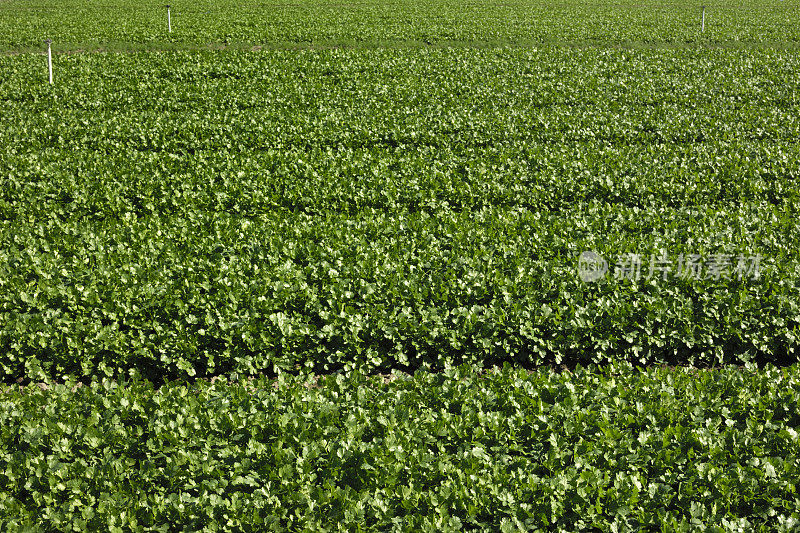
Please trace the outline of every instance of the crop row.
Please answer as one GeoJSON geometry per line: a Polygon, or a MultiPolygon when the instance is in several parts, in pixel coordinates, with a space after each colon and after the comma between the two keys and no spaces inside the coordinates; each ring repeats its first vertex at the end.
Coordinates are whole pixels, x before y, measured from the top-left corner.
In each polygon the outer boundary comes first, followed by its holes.
{"type": "Polygon", "coordinates": [[[577,529],[680,531],[794,531],[800,518],[797,488],[800,451],[797,404],[800,397],[799,368],[700,370],[660,368],[643,371],[619,364],[601,370],[579,368],[573,373],[544,370],[532,373],[509,367],[485,373],[465,366],[440,373],[394,374],[388,379],[352,375],[236,382],[170,383],[157,390],[138,379],[120,383],[98,380],[74,390],[74,382],[44,390],[34,386],[0,393],[0,526],[5,530],[214,531],[395,529],[421,531],[573,531],[577,529]]]}
{"type": "Polygon", "coordinates": [[[112,0],[93,6],[82,0],[71,0],[54,5],[40,0],[18,0],[0,3],[0,50],[41,47],[42,38],[53,38],[60,49],[81,49],[101,47],[143,47],[148,48],[216,45],[323,46],[496,45],[501,44],[522,45],[556,43],[689,45],[704,44],[734,46],[761,44],[784,47],[799,42],[797,0],[747,0],[731,4],[708,5],[705,28],[701,34],[701,2],[683,0],[665,3],[654,1],[636,2],[628,0],[611,4],[598,1],[570,0],[559,3],[536,0],[505,2],[454,2],[446,0],[403,0],[395,2],[350,2],[319,1],[268,2],[222,0],[174,1],[171,10],[173,32],[168,33],[166,9],[163,4],[145,4],[131,0],[112,0]]]}

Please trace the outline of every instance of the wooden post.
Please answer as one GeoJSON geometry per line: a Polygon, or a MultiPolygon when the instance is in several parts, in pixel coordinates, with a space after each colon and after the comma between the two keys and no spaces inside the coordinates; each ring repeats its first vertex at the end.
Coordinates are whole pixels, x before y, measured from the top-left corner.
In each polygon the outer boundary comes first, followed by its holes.
{"type": "Polygon", "coordinates": [[[53,84],[52,56],[51,50],[51,46],[52,40],[48,38],[44,41],[47,45],[47,58],[48,66],[49,84],[53,84]]]}
{"type": "Polygon", "coordinates": [[[168,32],[172,33],[171,32],[171,18],[170,5],[166,5],[167,10],[168,26],[168,32]]]}
{"type": "Polygon", "coordinates": [[[702,6],[701,25],[701,32],[704,32],[705,22],[705,14],[706,6],[702,6]]]}

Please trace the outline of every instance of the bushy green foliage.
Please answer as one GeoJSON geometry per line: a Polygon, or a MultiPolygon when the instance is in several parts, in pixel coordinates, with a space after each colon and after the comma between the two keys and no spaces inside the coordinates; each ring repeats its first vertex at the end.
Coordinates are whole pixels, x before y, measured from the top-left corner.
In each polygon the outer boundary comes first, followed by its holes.
{"type": "Polygon", "coordinates": [[[542,370],[532,373],[509,367],[484,373],[467,366],[437,374],[393,375],[393,380],[355,374],[345,377],[259,379],[237,383],[170,383],[157,390],[143,381],[99,382],[72,391],[71,384],[10,390],[0,394],[0,527],[4,531],[29,530],[194,531],[318,530],[509,531],[645,530],[662,531],[791,531],[797,528],[800,504],[796,489],[800,466],[797,402],[800,397],[800,368],[737,368],[709,371],[661,368],[642,371],[621,364],[605,368],[578,369],[573,373],[542,370]]]}
{"type": "Polygon", "coordinates": [[[519,364],[602,362],[623,358],[641,365],[666,361],[711,364],[763,359],[782,364],[796,360],[798,309],[798,181],[800,171],[797,54],[772,51],[465,50],[457,49],[244,53],[97,54],[59,57],[58,85],[38,86],[42,58],[24,55],[0,59],[5,78],[0,84],[0,341],[0,374],[6,378],[124,373],[135,367],[153,379],[311,367],[324,372],[349,365],[386,369],[510,361],[519,364]],[[578,253],[592,249],[610,259],[626,252],[761,255],[760,279],[659,279],[583,284],[576,271],[578,253]]]}
{"type": "Polygon", "coordinates": [[[199,2],[173,4],[174,33],[165,34],[164,7],[119,0],[96,6],[77,0],[45,5],[37,0],[0,1],[0,50],[19,52],[55,38],[57,84],[44,86],[44,62],[38,53],[0,58],[0,380],[47,380],[50,385],[0,391],[0,531],[528,530],[797,531],[799,367],[706,371],[580,366],[623,359],[635,364],[796,362],[800,316],[798,288],[798,72],[796,0],[711,7],[701,36],[696,4],[512,2],[500,5],[434,0],[343,4],[199,2]],[[578,254],[586,249],[612,259],[622,254],[748,254],[762,259],[759,279],[648,279],[583,283],[576,272],[578,254]],[[173,378],[264,373],[278,373],[277,380],[169,382],[173,378]],[[186,52],[210,46],[306,49],[257,53],[186,52]],[[59,55],[59,51],[95,48],[160,51],[146,54],[59,55]],[[446,369],[441,373],[394,374],[388,383],[364,370],[446,369]],[[549,363],[577,365],[575,373],[519,369],[549,363]],[[51,377],[84,376],[87,386],[52,385],[51,377]],[[342,370],[322,378],[288,377],[285,372],[342,370]],[[518,365],[486,373],[497,362],[518,365]]]}
{"type": "Polygon", "coordinates": [[[705,32],[701,33],[701,2],[682,0],[663,2],[658,0],[605,2],[597,0],[567,0],[557,3],[546,0],[515,0],[504,2],[473,2],[446,0],[357,1],[345,3],[334,0],[170,0],[173,31],[168,34],[165,2],[142,2],[135,0],[105,0],[100,4],[83,0],[61,0],[57,5],[41,0],[5,0],[0,3],[0,50],[41,46],[42,38],[51,37],[59,49],[90,49],[100,47],[129,47],[148,48],[253,45],[278,47],[463,46],[560,44],[682,46],[700,44],[732,46],[764,45],[797,47],[800,42],[800,11],[797,0],[748,0],[708,3],[705,32]]]}

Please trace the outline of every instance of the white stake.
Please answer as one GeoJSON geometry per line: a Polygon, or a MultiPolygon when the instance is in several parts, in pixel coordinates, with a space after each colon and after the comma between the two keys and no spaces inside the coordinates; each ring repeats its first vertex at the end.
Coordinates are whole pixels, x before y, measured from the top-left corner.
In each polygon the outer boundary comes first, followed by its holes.
{"type": "Polygon", "coordinates": [[[704,32],[705,20],[705,11],[706,7],[704,6],[702,6],[702,10],[701,27],[701,32],[704,32]]]}
{"type": "Polygon", "coordinates": [[[53,85],[53,78],[52,61],[51,46],[52,40],[48,38],[44,41],[47,43],[47,53],[48,65],[49,83],[53,85]]]}
{"type": "Polygon", "coordinates": [[[168,32],[172,33],[171,32],[171,20],[170,5],[166,5],[168,18],[168,32]]]}

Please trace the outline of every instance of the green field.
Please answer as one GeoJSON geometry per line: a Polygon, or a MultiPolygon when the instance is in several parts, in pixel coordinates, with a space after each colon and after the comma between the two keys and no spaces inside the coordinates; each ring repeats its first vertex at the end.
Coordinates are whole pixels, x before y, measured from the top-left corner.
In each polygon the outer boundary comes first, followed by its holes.
{"type": "Polygon", "coordinates": [[[796,49],[800,39],[797,0],[745,0],[734,3],[707,3],[705,31],[701,32],[701,4],[683,0],[606,2],[573,0],[550,2],[538,0],[483,1],[417,0],[337,2],[332,0],[251,1],[177,1],[171,6],[172,32],[168,32],[165,4],[150,4],[129,0],[67,0],[54,4],[40,0],[3,0],[0,4],[0,50],[19,51],[41,46],[42,39],[53,38],[58,50],[231,47],[260,46],[270,48],[323,47],[398,47],[436,45],[465,47],[511,45],[526,47],[539,44],[607,46],[632,45],[690,47],[701,45],[736,47],[755,46],[796,49]]]}
{"type": "Polygon", "coordinates": [[[153,379],[310,368],[318,372],[355,365],[384,370],[442,366],[446,363],[601,363],[622,358],[638,363],[715,364],[756,360],[785,364],[794,361],[799,326],[797,190],[793,185],[800,176],[798,87],[800,62],[794,52],[726,50],[424,49],[249,52],[188,52],[58,55],[58,84],[39,84],[43,57],[30,54],[4,57],[2,160],[0,288],[2,372],[5,377],[115,374],[137,366],[153,379]],[[625,253],[643,254],[646,272],[653,255],[761,255],[760,275],[703,277],[657,276],[584,283],[577,273],[577,255],[591,249],[611,259],[625,253]]]}
{"type": "Polygon", "coordinates": [[[800,511],[794,485],[797,465],[797,356],[800,345],[800,145],[800,4],[778,0],[707,6],[704,32],[700,27],[700,6],[686,2],[417,2],[291,3],[198,2],[173,4],[168,33],[165,6],[79,0],[61,4],[0,0],[0,382],[23,385],[0,395],[0,530],[375,530],[795,530],[800,511]],[[588,250],[608,260],[608,274],[588,280],[580,259],[588,250]],[[53,39],[54,85],[48,85],[44,38],[53,39]],[[626,276],[626,253],[639,256],[641,276],[626,276]],[[392,374],[403,378],[384,385],[375,375],[392,374]],[[677,271],[691,260],[699,270],[677,271]]]}

